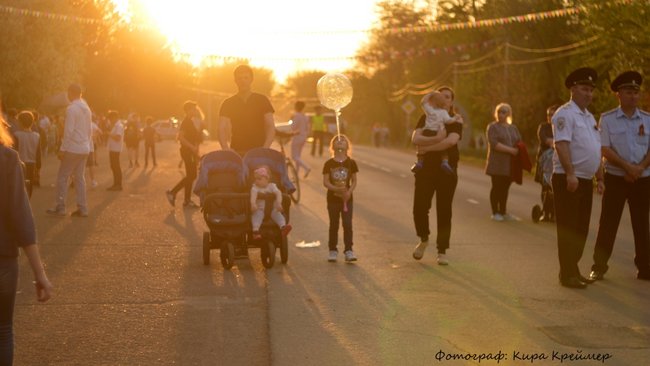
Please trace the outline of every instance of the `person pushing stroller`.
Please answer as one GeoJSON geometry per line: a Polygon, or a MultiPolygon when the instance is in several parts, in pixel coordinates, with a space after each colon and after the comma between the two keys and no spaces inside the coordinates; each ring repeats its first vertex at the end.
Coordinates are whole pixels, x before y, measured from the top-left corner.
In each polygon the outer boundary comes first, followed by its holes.
{"type": "Polygon", "coordinates": [[[553,105],[547,108],[547,118],[545,122],[540,123],[537,131],[538,143],[538,150],[536,158],[537,163],[535,174],[535,181],[541,184],[542,188],[541,192],[542,208],[536,205],[533,210],[533,221],[543,221],[554,222],[554,207],[553,202],[552,187],[550,179],[553,171],[552,156],[553,158],[553,133],[551,119],[559,105],[553,105]]]}

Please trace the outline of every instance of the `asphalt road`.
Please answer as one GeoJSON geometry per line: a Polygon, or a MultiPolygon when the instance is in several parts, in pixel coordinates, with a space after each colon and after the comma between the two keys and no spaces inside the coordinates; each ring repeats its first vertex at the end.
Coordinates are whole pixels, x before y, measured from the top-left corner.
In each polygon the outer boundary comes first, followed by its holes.
{"type": "MultiPolygon", "coordinates": [[[[355,193],[354,242],[359,261],[353,264],[327,262],[327,213],[320,171],[325,159],[304,154],[315,171],[302,184],[302,201],[291,208],[290,258],[286,266],[278,263],[270,270],[263,269],[257,249],[251,251],[251,260],[238,260],[232,270],[223,270],[215,250],[209,267],[201,264],[201,234],[207,229],[199,210],[171,209],[162,193],[182,178],[175,142],[158,143],[159,163],[155,169],[125,169],[125,191],[105,192],[112,181],[105,150],[99,150],[98,188],[89,191],[89,218],[49,217],[44,212],[54,202],[54,180],[58,162],[48,157],[43,173],[43,187],[35,191],[32,201],[42,253],[56,290],[54,299],[43,305],[35,302],[25,258],[21,259],[20,289],[15,313],[16,365],[530,365],[576,364],[581,365],[644,365],[650,356],[650,284],[635,279],[631,227],[625,211],[607,278],[580,291],[559,287],[554,225],[546,223],[534,224],[529,218],[532,206],[539,203],[539,186],[530,179],[510,189],[509,211],[521,221],[497,223],[489,220],[489,178],[478,168],[461,164],[455,202],[449,266],[437,266],[431,247],[420,262],[410,258],[415,241],[411,212],[413,179],[408,169],[415,154],[357,146],[352,154],[360,166],[358,189],[355,193]],[[320,247],[298,248],[295,243],[320,241],[320,247]]],[[[590,236],[580,267],[588,274],[600,207],[599,196],[595,197],[590,236]]],[[[74,194],[69,194],[71,212],[74,194]]],[[[122,166],[129,165],[124,153],[122,166]]]]}

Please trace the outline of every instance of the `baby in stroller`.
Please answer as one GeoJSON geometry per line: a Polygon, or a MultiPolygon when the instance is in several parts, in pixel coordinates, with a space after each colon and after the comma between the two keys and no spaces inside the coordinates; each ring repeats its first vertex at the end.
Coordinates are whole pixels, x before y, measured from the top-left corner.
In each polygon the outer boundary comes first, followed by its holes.
{"type": "Polygon", "coordinates": [[[263,198],[267,195],[271,195],[273,204],[270,215],[272,220],[277,224],[281,231],[281,236],[286,237],[292,228],[290,224],[287,224],[285,218],[281,212],[283,211],[282,202],[282,193],[275,183],[270,182],[271,178],[271,172],[269,167],[265,165],[261,165],[253,171],[254,179],[251,189],[250,197],[251,209],[252,239],[257,240],[263,239],[260,233],[260,227],[265,216],[265,211],[267,199],[263,198]]]}
{"type": "Polygon", "coordinates": [[[289,195],[295,188],[289,178],[284,155],[278,151],[267,148],[256,148],[248,151],[243,158],[245,170],[251,189],[251,195],[266,184],[268,175],[268,186],[272,184],[278,189],[271,194],[263,194],[258,192],[255,200],[250,196],[248,204],[250,209],[257,208],[251,215],[252,231],[249,242],[249,246],[260,247],[262,251],[262,261],[265,266],[271,266],[275,257],[275,248],[279,248],[282,263],[286,263],[288,259],[288,240],[287,235],[291,229],[290,220],[290,209],[291,199],[289,195]],[[264,209],[262,210],[260,201],[264,202],[264,209]],[[262,176],[259,180],[255,180],[256,176],[262,176]]]}
{"type": "Polygon", "coordinates": [[[203,235],[203,256],[204,264],[210,264],[210,249],[219,249],[221,262],[225,269],[231,269],[235,259],[248,257],[248,248],[260,248],[262,263],[266,268],[271,268],[275,260],[275,248],[280,248],[282,264],[288,261],[288,246],[286,234],[291,230],[289,223],[289,212],[290,198],[285,192],[290,192],[293,186],[287,176],[284,157],[279,151],[263,148],[249,150],[243,159],[233,151],[215,151],[203,156],[194,192],[199,196],[205,221],[210,230],[203,235]],[[257,176],[261,177],[257,182],[248,182],[249,178],[257,176]],[[278,197],[280,197],[281,209],[278,209],[278,197]],[[269,196],[265,191],[273,192],[269,196]],[[254,232],[250,230],[252,222],[254,232]]]}

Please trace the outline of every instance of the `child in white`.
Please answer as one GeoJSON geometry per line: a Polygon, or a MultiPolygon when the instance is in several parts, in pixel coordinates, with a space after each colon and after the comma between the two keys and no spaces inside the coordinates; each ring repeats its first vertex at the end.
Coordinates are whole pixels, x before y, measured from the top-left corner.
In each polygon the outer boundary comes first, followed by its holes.
{"type": "MultiPolygon", "coordinates": [[[[443,129],[445,124],[460,122],[460,116],[458,115],[450,117],[449,113],[445,108],[446,103],[444,95],[438,91],[434,91],[424,96],[421,101],[421,105],[426,115],[425,125],[423,129],[423,136],[435,136],[443,129]]],[[[443,152],[441,166],[442,170],[449,174],[453,174],[453,169],[449,164],[447,154],[443,152]]],[[[417,154],[418,160],[410,170],[415,173],[423,168],[423,154],[417,154]]]]}
{"type": "Polygon", "coordinates": [[[270,169],[264,165],[254,170],[254,182],[251,188],[250,200],[251,206],[251,218],[253,233],[253,239],[256,240],[262,239],[259,230],[264,217],[265,205],[265,200],[257,198],[259,194],[271,194],[275,195],[274,207],[271,213],[272,220],[281,228],[281,232],[283,236],[287,235],[291,229],[291,225],[287,224],[282,212],[282,194],[278,187],[274,183],[270,182],[270,169]]]}

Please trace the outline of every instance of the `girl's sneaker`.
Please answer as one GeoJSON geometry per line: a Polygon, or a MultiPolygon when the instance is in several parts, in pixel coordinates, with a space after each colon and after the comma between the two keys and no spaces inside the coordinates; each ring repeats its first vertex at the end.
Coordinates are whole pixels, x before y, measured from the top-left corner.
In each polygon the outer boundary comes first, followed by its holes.
{"type": "Polygon", "coordinates": [[[345,257],[345,261],[348,262],[357,261],[357,258],[352,250],[349,250],[344,252],[345,257]]]}
{"type": "Polygon", "coordinates": [[[504,217],[500,214],[498,213],[496,213],[492,215],[491,218],[493,221],[501,222],[504,221],[504,217]]]}
{"type": "Polygon", "coordinates": [[[502,216],[504,221],[518,221],[516,220],[518,219],[513,216],[509,214],[503,214],[502,216]]]}
{"type": "Polygon", "coordinates": [[[328,256],[328,262],[336,262],[337,258],[338,252],[334,250],[330,250],[328,256]]]}

